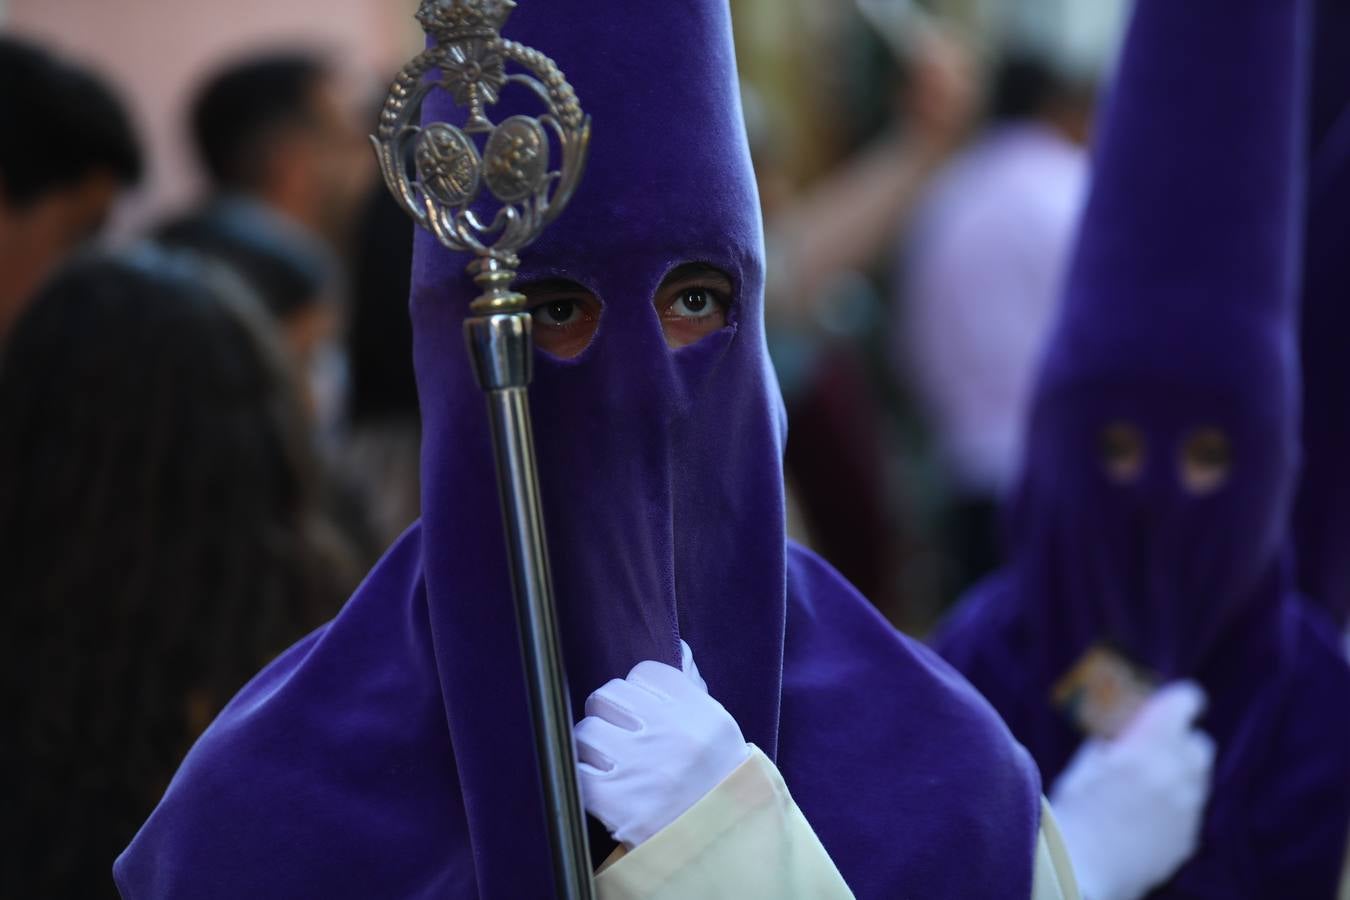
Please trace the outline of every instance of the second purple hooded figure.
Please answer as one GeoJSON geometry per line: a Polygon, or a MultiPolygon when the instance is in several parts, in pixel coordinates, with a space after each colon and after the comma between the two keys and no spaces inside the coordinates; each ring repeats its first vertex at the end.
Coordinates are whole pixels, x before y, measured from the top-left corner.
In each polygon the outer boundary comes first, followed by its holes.
{"type": "Polygon", "coordinates": [[[1209,698],[1200,725],[1218,748],[1197,851],[1152,897],[1333,897],[1341,874],[1350,822],[1350,676],[1334,636],[1296,597],[1291,579],[1289,519],[1299,464],[1299,377],[1296,324],[1310,28],[1305,3],[1265,0],[1139,0],[1100,133],[1092,190],[1070,274],[1062,314],[1041,371],[1022,476],[1008,516],[1010,562],[956,609],[936,645],[992,702],[1035,758],[1048,785],[1060,778],[1084,739],[1051,700],[1056,688],[1092,647],[1107,644],[1159,681],[1194,680],[1209,698]]]}

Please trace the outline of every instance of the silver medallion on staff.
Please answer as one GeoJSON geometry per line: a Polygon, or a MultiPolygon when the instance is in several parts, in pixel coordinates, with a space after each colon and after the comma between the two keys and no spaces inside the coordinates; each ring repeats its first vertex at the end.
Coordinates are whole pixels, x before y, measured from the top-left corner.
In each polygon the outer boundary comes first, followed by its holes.
{"type": "Polygon", "coordinates": [[[384,180],[404,210],[450,250],[476,254],[476,273],[485,292],[472,306],[475,313],[524,310],[524,298],[508,289],[519,264],[518,256],[565,207],[581,179],[589,143],[590,123],[560,68],[545,54],[502,37],[500,33],[516,4],[510,0],[423,0],[417,16],[432,44],[399,72],[382,111],[377,134],[373,139],[384,180]],[[488,112],[510,85],[517,85],[534,95],[543,108],[538,116],[514,115],[495,123],[488,112]],[[420,124],[421,108],[426,97],[437,88],[446,92],[466,114],[462,127],[443,122],[420,124]],[[473,208],[485,190],[498,205],[488,214],[473,208]]]}

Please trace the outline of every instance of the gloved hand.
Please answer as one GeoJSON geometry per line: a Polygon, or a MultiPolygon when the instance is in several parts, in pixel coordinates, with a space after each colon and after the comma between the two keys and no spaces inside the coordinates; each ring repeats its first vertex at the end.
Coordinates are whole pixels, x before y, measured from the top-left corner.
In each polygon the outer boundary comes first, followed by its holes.
{"type": "Polygon", "coordinates": [[[633,668],[626,679],[614,679],[592,694],[586,702],[586,717],[573,729],[577,744],[579,784],[585,809],[604,823],[614,838],[632,850],[671,823],[738,768],[751,753],[734,718],[711,696],[693,661],[691,648],[682,642],[683,672],[661,662],[645,661],[633,668]]]}
{"type": "Polygon", "coordinates": [[[1053,787],[1049,799],[1066,845],[1085,900],[1136,900],[1172,877],[1197,849],[1204,808],[1208,799],[1215,752],[1213,740],[1193,725],[1206,703],[1204,691],[1193,682],[1178,682],[1162,688],[1150,699],[1120,737],[1112,741],[1087,740],[1053,787]]]}

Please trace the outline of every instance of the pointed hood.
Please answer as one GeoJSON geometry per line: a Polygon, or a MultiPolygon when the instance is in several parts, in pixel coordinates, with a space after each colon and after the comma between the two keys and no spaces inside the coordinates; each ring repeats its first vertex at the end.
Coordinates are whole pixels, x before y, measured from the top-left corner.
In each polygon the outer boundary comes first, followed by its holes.
{"type": "MultiPolygon", "coordinates": [[[[522,256],[519,284],[566,279],[590,291],[602,303],[598,332],[579,357],[563,360],[538,351],[531,402],[546,523],[573,711],[579,717],[588,694],[647,658],[679,665],[681,637],[692,645],[705,678],[750,740],[772,755],[776,749],[785,605],[784,506],[780,460],[784,435],[778,388],[767,362],[762,324],[763,247],[757,195],[741,111],[726,0],[596,7],[582,0],[534,0],[513,11],[505,37],[547,52],[565,73],[594,124],[588,168],[568,209],[522,256]],[[727,327],[677,351],[667,346],[654,302],[664,277],[690,263],[713,266],[733,284],[727,327]]],[[[460,332],[478,290],[464,270],[471,258],[448,251],[419,230],[412,290],[415,359],[424,428],[422,520],[428,602],[457,765],[465,784],[489,783],[503,770],[534,771],[523,682],[485,413],[460,332]],[[492,729],[483,728],[483,683],[501,693],[492,729]]],[[[539,822],[535,784],[524,779],[465,802],[476,842],[505,858],[539,822]]],[[[427,103],[424,120],[457,122],[462,116],[439,91],[427,103]]],[[[509,85],[493,119],[531,108],[529,94],[509,85]]],[[[521,866],[485,878],[518,878],[521,866]]]]}
{"type": "Polygon", "coordinates": [[[1048,346],[1035,399],[1027,459],[1012,522],[1014,566],[1029,577],[1061,580],[1043,601],[1063,607],[1043,610],[1066,654],[1078,654],[1090,643],[1107,639],[1163,676],[1197,674],[1228,630],[1267,617],[1281,596],[1281,557],[1298,460],[1298,368],[1294,336],[1302,213],[1307,20],[1301,2],[1187,2],[1140,0],[1123,50],[1117,82],[1102,116],[1091,192],[1068,278],[1060,320],[1048,346]]]}

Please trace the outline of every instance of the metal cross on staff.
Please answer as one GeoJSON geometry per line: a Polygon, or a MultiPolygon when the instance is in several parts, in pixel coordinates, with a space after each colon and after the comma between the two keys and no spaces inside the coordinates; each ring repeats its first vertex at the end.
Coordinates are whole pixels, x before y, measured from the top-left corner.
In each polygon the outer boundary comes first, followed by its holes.
{"type": "Polygon", "coordinates": [[[374,143],[385,182],[405,211],[449,249],[475,254],[469,269],[483,293],[473,301],[464,327],[478,383],[487,400],[515,605],[558,894],[567,898],[592,898],[591,864],[576,775],[571,713],[559,640],[541,507],[527,390],[532,377],[532,319],[525,296],[512,290],[521,251],[562,211],[578,185],[586,159],[591,124],[562,72],[546,55],[501,37],[501,30],[516,4],[510,0],[423,0],[417,14],[431,45],[399,72],[383,109],[374,143]],[[544,108],[538,116],[513,115],[495,124],[486,113],[509,84],[531,91],[544,108]],[[466,114],[462,127],[443,122],[420,125],[421,108],[429,92],[445,90],[466,114]],[[561,158],[555,168],[549,160],[555,146],[561,158]]]}

